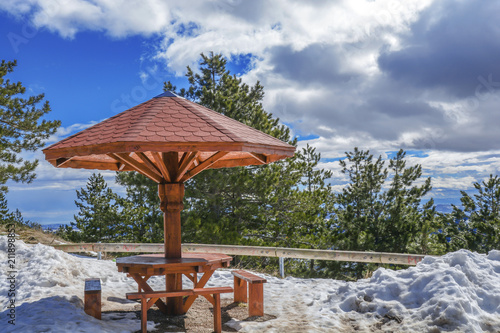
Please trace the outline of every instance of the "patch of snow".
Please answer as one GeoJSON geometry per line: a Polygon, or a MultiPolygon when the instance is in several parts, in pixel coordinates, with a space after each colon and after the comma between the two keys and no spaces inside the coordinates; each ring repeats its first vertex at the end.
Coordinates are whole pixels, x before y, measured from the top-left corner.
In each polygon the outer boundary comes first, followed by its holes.
{"type": "MultiPolygon", "coordinates": [[[[409,332],[500,332],[500,251],[491,251],[487,256],[462,250],[439,257],[427,257],[415,267],[397,271],[380,268],[368,279],[350,282],[327,279],[301,279],[290,277],[282,279],[265,275],[268,282],[264,286],[264,313],[277,317],[265,322],[231,320],[226,324],[241,332],[367,332],[386,331],[409,332]]],[[[135,291],[137,287],[134,281],[118,271],[114,262],[74,256],[44,245],[28,245],[16,240],[16,327],[6,323],[9,303],[7,275],[7,237],[0,236],[0,310],[0,332],[133,332],[140,329],[140,321],[131,313],[104,314],[101,321],[86,315],[83,310],[84,282],[86,278],[101,278],[103,311],[140,309],[137,303],[126,300],[125,293],[135,291]]],[[[217,270],[206,286],[233,286],[233,277],[229,270],[217,270]]],[[[148,283],[156,290],[164,289],[165,280],[157,276],[149,278],[148,283]]],[[[155,324],[148,321],[148,329],[154,329],[155,324]]],[[[191,286],[189,280],[184,279],[185,286],[191,286]]],[[[228,293],[221,297],[232,298],[228,293]]]]}

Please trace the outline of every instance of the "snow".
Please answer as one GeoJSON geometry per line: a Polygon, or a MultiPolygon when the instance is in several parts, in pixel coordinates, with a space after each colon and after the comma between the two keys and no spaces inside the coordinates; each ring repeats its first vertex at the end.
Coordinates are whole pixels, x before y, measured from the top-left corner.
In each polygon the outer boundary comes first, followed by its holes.
{"type": "MultiPolygon", "coordinates": [[[[301,279],[290,277],[282,279],[265,275],[268,282],[264,285],[265,313],[277,318],[263,322],[233,320],[226,324],[242,332],[395,332],[500,332],[500,251],[492,251],[487,255],[461,250],[441,257],[427,257],[415,267],[397,271],[380,268],[368,279],[350,282],[327,279],[301,279]]],[[[86,278],[101,278],[103,311],[139,309],[137,303],[125,300],[125,293],[135,291],[137,287],[133,280],[118,272],[114,262],[71,255],[44,245],[29,245],[16,240],[16,326],[8,324],[9,286],[8,278],[7,237],[1,236],[0,241],[0,332],[133,332],[140,329],[140,320],[132,313],[103,313],[103,320],[97,320],[85,314],[83,310],[84,282],[86,278]]],[[[232,286],[233,278],[229,270],[217,270],[206,286],[232,286]]],[[[164,281],[159,277],[151,277],[148,283],[156,290],[164,289],[164,281]]],[[[148,330],[154,330],[155,325],[152,321],[148,323],[148,330]]],[[[224,299],[233,295],[223,294],[224,299]]],[[[186,278],[185,284],[190,285],[186,278]]]]}

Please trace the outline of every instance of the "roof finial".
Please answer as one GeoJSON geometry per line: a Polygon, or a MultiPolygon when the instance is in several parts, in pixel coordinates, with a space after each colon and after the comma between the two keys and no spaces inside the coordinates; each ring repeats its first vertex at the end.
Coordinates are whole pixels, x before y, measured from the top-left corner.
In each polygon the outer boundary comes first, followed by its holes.
{"type": "Polygon", "coordinates": [[[165,91],[165,92],[161,94],[154,97],[154,98],[169,97],[181,97],[179,96],[174,93],[170,91],[165,91]]]}

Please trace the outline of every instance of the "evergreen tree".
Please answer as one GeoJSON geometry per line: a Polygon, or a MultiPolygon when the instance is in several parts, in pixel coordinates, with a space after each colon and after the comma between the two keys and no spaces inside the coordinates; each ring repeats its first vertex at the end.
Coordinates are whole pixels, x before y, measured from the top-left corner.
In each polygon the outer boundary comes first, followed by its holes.
{"type": "Polygon", "coordinates": [[[159,243],[163,242],[163,213],[160,209],[160,201],[158,195],[158,188],[157,184],[148,178],[136,172],[120,172],[116,177],[118,184],[126,186],[127,197],[118,199],[118,203],[123,207],[122,216],[124,222],[128,226],[126,235],[124,235],[127,241],[136,242],[155,243],[159,243]]]}
{"type": "Polygon", "coordinates": [[[66,227],[65,232],[67,238],[72,241],[94,242],[103,241],[108,242],[119,241],[127,231],[121,221],[120,207],[117,202],[118,197],[107,185],[103,177],[100,173],[96,174],[94,172],[90,177],[85,188],[76,191],[77,197],[75,204],[81,210],[74,216],[75,222],[71,222],[71,225],[66,227]],[[79,231],[75,232],[76,227],[79,231]]]}
{"type": "Polygon", "coordinates": [[[491,175],[487,180],[473,184],[477,193],[472,196],[461,190],[461,198],[462,208],[452,205],[453,209],[452,213],[442,217],[444,221],[445,227],[441,237],[445,243],[447,251],[453,251],[462,248],[485,253],[493,249],[500,249],[500,177],[491,175]]]}
{"type": "Polygon", "coordinates": [[[20,97],[25,93],[26,89],[21,82],[13,83],[4,77],[13,71],[17,61],[9,62],[2,60],[0,67],[0,191],[7,192],[6,182],[10,180],[30,183],[35,177],[34,171],[38,164],[38,160],[30,161],[23,160],[19,155],[22,151],[35,151],[44,145],[44,141],[52,134],[54,134],[60,123],[59,121],[52,121],[42,120],[40,119],[50,111],[50,107],[47,101],[41,106],[44,96],[43,94],[26,98],[20,97]]]}
{"type": "MultiPolygon", "coordinates": [[[[335,221],[333,235],[337,249],[344,250],[407,253],[411,250],[418,252],[429,251],[433,233],[437,231],[438,227],[434,220],[435,210],[432,199],[422,205],[422,199],[431,189],[431,178],[426,179],[423,185],[415,185],[422,175],[422,169],[420,165],[406,168],[405,153],[402,149],[389,161],[389,167],[384,167],[385,163],[380,156],[375,160],[369,152],[356,149],[352,152],[346,153],[347,159],[340,162],[342,172],[348,176],[350,182],[336,198],[335,221]],[[390,180],[389,186],[385,185],[390,180]]],[[[354,263],[347,264],[328,264],[330,271],[340,270],[342,266],[348,271],[352,271],[357,279],[363,276],[368,266],[364,264],[354,263]]]]}
{"type": "Polygon", "coordinates": [[[8,208],[7,200],[4,193],[1,190],[0,192],[0,224],[3,224],[8,223],[9,219],[10,219],[12,214],[10,212],[8,208]]]}

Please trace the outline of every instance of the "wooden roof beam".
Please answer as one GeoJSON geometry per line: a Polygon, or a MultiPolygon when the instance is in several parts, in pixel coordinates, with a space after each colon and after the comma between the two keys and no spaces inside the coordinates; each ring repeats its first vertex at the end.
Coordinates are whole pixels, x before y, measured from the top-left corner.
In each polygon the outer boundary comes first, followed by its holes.
{"type": "Polygon", "coordinates": [[[195,152],[186,153],[181,160],[176,181],[177,182],[179,182],[189,169],[199,154],[199,152],[197,151],[195,152]]]}
{"type": "Polygon", "coordinates": [[[54,166],[59,167],[60,167],[71,159],[72,158],[60,158],[56,159],[56,165],[54,166]]]}
{"type": "Polygon", "coordinates": [[[251,155],[257,160],[264,164],[266,164],[268,159],[267,160],[267,156],[263,154],[256,153],[250,152],[249,154],[251,155]]]}
{"type": "Polygon", "coordinates": [[[204,161],[199,164],[199,165],[187,172],[181,180],[181,182],[184,182],[204,170],[208,168],[213,164],[223,157],[229,153],[230,152],[224,151],[219,151],[204,161]]]}
{"type": "Polygon", "coordinates": [[[167,183],[171,182],[170,174],[159,152],[151,152],[152,155],[157,165],[158,166],[163,177],[167,183]]]}
{"type": "Polygon", "coordinates": [[[148,168],[154,172],[160,177],[162,177],[162,173],[161,172],[155,164],[142,152],[137,152],[135,153],[139,158],[148,168]]]}
{"type": "Polygon", "coordinates": [[[127,153],[111,153],[107,155],[120,162],[129,166],[138,172],[146,176],[156,182],[160,184],[163,180],[163,178],[157,175],[154,171],[150,170],[147,166],[143,165],[139,162],[133,158],[127,153]]]}

